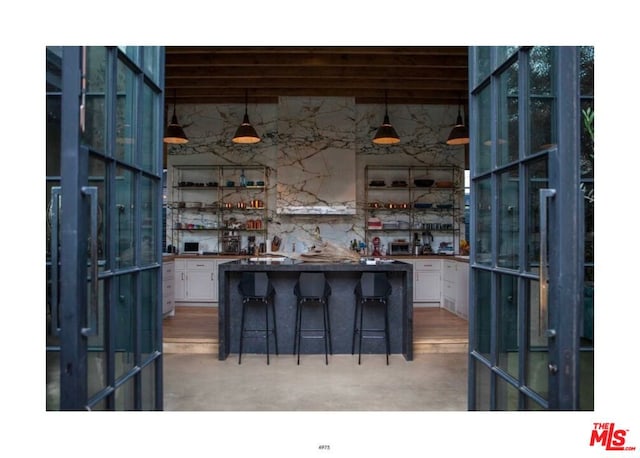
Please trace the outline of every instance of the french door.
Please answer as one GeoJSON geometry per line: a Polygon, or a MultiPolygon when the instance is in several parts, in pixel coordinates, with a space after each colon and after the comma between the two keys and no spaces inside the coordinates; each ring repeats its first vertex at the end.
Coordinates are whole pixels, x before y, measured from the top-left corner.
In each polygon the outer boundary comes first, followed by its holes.
{"type": "Polygon", "coordinates": [[[47,224],[46,363],[46,410],[162,410],[161,256],[162,144],[164,50],[157,47],[68,47],[46,47],[47,120],[46,177],[47,224]]]}
{"type": "Polygon", "coordinates": [[[594,52],[593,47],[471,47],[470,51],[471,207],[471,237],[469,399],[469,410],[593,410],[593,110],[593,80],[594,52]]]}

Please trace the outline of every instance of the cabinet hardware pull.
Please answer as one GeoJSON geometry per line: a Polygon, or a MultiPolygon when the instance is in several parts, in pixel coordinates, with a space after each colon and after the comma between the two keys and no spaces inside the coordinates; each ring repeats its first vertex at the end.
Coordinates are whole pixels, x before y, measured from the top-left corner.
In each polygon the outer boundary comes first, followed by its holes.
{"type": "Polygon", "coordinates": [[[51,310],[52,318],[51,325],[53,334],[58,335],[60,331],[58,320],[58,287],[59,265],[59,210],[61,191],[61,187],[57,186],[51,188],[50,212],[51,236],[51,310]]]}
{"type": "Polygon", "coordinates": [[[90,199],[90,275],[91,288],[90,293],[90,301],[88,309],[88,327],[82,328],[81,333],[85,336],[92,336],[97,335],[98,323],[98,297],[99,293],[98,276],[98,220],[97,216],[98,212],[98,189],[94,186],[90,187],[86,186],[81,188],[82,193],[90,199]]]}
{"type": "Polygon", "coordinates": [[[540,303],[539,312],[539,334],[542,334],[542,330],[547,328],[548,312],[548,260],[547,256],[548,244],[548,203],[549,199],[555,196],[557,190],[548,188],[541,188],[539,192],[540,226],[540,245],[539,262],[540,266],[539,281],[539,299],[540,303]]]}

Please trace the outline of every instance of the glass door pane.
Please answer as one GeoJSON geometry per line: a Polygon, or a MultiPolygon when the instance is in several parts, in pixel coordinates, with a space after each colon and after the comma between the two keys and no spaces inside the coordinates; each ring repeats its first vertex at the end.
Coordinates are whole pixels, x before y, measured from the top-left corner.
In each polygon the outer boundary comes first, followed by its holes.
{"type": "Polygon", "coordinates": [[[519,179],[518,168],[515,167],[498,174],[498,257],[497,263],[499,267],[514,269],[519,269],[519,179]]]}
{"type": "Polygon", "coordinates": [[[525,154],[532,154],[554,148],[557,142],[555,111],[555,91],[552,75],[554,52],[552,47],[535,47],[531,50],[529,62],[529,105],[528,109],[529,115],[529,146],[525,154]]]}
{"type": "Polygon", "coordinates": [[[544,156],[526,164],[527,188],[527,206],[526,210],[527,232],[526,238],[527,262],[526,267],[527,271],[535,274],[539,274],[540,249],[540,204],[539,190],[548,187],[548,182],[547,157],[544,156]]]}
{"type": "Polygon", "coordinates": [[[544,398],[548,398],[548,372],[547,368],[548,360],[548,339],[546,335],[548,317],[547,315],[548,311],[542,308],[540,304],[539,287],[539,282],[535,280],[526,280],[529,314],[528,345],[526,357],[526,385],[539,394],[544,398]]]}
{"type": "Polygon", "coordinates": [[[86,57],[85,70],[86,77],[85,114],[85,128],[81,140],[84,145],[95,151],[104,153],[106,148],[107,134],[107,108],[106,104],[107,80],[107,52],[106,48],[98,46],[84,47],[83,52],[86,57]]]}
{"type": "Polygon", "coordinates": [[[498,340],[497,361],[499,366],[514,377],[518,379],[519,373],[519,339],[518,324],[519,326],[517,277],[510,275],[498,275],[498,319],[497,326],[498,340]]]}
{"type": "Polygon", "coordinates": [[[116,118],[116,146],[115,157],[120,160],[129,163],[134,163],[134,158],[136,135],[136,109],[138,104],[136,102],[136,77],[134,73],[123,61],[119,60],[117,68],[116,118]]]}
{"type": "Polygon", "coordinates": [[[503,165],[515,161],[518,157],[519,140],[518,130],[519,126],[518,107],[519,100],[518,93],[518,61],[501,74],[499,81],[499,96],[500,100],[497,109],[497,139],[496,144],[498,165],[503,165]]]}
{"type": "Polygon", "coordinates": [[[475,258],[478,263],[484,265],[491,265],[492,259],[492,237],[491,239],[492,214],[491,210],[492,206],[491,179],[488,177],[475,182],[476,201],[476,216],[474,229],[476,253],[475,258]]]}
{"type": "Polygon", "coordinates": [[[134,177],[131,171],[119,165],[116,170],[115,184],[116,214],[116,221],[114,222],[116,251],[116,267],[120,269],[132,266],[134,263],[134,231],[135,227],[134,212],[134,177]]]}
{"type": "Polygon", "coordinates": [[[487,86],[482,89],[477,96],[477,135],[470,137],[476,144],[476,149],[475,174],[478,175],[488,172],[491,168],[492,161],[491,160],[492,131],[491,114],[491,87],[487,86]]]}

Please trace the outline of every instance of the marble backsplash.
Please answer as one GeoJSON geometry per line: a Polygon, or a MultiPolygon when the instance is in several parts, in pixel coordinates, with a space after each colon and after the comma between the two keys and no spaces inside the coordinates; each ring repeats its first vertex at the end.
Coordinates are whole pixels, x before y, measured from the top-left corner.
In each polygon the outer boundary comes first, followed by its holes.
{"type": "Polygon", "coordinates": [[[276,212],[280,214],[317,214],[321,215],[340,214],[356,214],[356,178],[355,103],[353,98],[317,97],[281,97],[278,106],[277,191],[276,212]]]}
{"type": "MultiPolygon", "coordinates": [[[[178,116],[190,141],[185,145],[168,145],[168,169],[175,165],[260,165],[268,168],[268,195],[269,219],[267,241],[277,234],[282,240],[281,251],[290,253],[295,243],[297,251],[304,251],[316,243],[318,231],[322,239],[347,247],[352,239],[364,240],[365,214],[363,210],[365,165],[464,165],[464,148],[445,145],[445,140],[457,115],[457,106],[409,105],[389,105],[390,119],[401,139],[400,144],[388,146],[375,145],[371,141],[384,116],[384,105],[356,104],[353,98],[281,98],[278,104],[249,104],[247,114],[263,141],[252,145],[236,145],[231,139],[244,114],[244,105],[181,105],[177,107],[178,116]],[[346,199],[340,201],[348,215],[328,211],[324,214],[301,214],[291,209],[304,206],[329,207],[336,204],[337,200],[327,201],[326,193],[337,186],[345,186],[346,199]],[[337,162],[323,166],[323,179],[315,179],[302,173],[308,173],[309,165],[304,159],[313,157],[337,162]],[[295,191],[297,185],[304,193],[304,200],[295,191]],[[350,198],[355,191],[355,202],[350,198]]],[[[202,241],[211,252],[217,248],[217,235],[202,230],[198,235],[185,232],[179,241],[202,241]]],[[[175,235],[169,220],[167,226],[167,243],[175,242],[175,235]]]]}

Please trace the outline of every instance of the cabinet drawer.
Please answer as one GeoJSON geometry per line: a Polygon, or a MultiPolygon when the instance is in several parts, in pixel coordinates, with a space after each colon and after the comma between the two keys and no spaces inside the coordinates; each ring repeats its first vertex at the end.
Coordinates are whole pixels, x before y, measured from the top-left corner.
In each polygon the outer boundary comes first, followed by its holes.
{"type": "Polygon", "coordinates": [[[197,261],[193,260],[193,261],[189,260],[187,264],[187,270],[192,271],[214,271],[214,261],[208,260],[197,261]]]}
{"type": "Polygon", "coordinates": [[[443,281],[442,285],[443,289],[442,293],[444,297],[451,299],[455,302],[456,296],[456,292],[454,283],[449,281],[443,281]]]}
{"type": "Polygon", "coordinates": [[[455,262],[445,261],[447,262],[443,262],[443,280],[446,281],[454,282],[456,281],[457,273],[455,262]]]}
{"type": "Polygon", "coordinates": [[[440,270],[441,266],[441,262],[438,260],[418,260],[414,262],[414,266],[415,270],[423,271],[436,270],[440,270]]]}
{"type": "Polygon", "coordinates": [[[186,268],[187,261],[183,259],[176,259],[174,262],[174,269],[177,270],[185,270],[186,268]]]}

